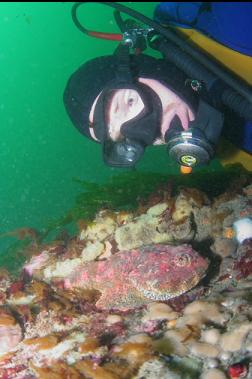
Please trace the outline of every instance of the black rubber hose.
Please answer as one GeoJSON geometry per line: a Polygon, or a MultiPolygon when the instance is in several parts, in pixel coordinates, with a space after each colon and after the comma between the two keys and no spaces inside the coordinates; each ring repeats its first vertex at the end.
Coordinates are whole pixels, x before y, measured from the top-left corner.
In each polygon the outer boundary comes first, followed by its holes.
{"type": "Polygon", "coordinates": [[[174,44],[166,40],[160,38],[153,41],[155,42],[150,42],[150,46],[162,52],[166,57],[169,60],[188,75],[191,79],[197,79],[201,81],[205,84],[206,88],[214,103],[222,103],[233,110],[239,115],[247,120],[252,120],[252,104],[226,84],[217,76],[213,73],[205,68],[202,64],[196,61],[188,54],[183,51],[174,44]]]}
{"type": "Polygon", "coordinates": [[[192,59],[193,58],[183,51],[174,44],[162,38],[163,39],[159,38],[154,40],[154,42],[150,42],[150,46],[164,54],[165,57],[183,71],[190,77],[188,78],[196,79],[200,80],[204,82],[208,91],[209,91],[218,78],[213,73],[208,70],[200,63],[192,59]]]}
{"type": "Polygon", "coordinates": [[[232,88],[226,88],[222,93],[222,94],[221,98],[224,104],[226,105],[235,112],[242,117],[243,117],[248,121],[252,121],[252,105],[243,97],[238,93],[232,90],[232,88]]]}
{"type": "Polygon", "coordinates": [[[122,19],[119,11],[115,10],[114,13],[114,17],[117,25],[122,33],[125,33],[127,30],[126,26],[122,19]]]}
{"type": "Polygon", "coordinates": [[[77,9],[85,2],[76,2],[72,7],[71,13],[72,17],[72,19],[76,27],[83,33],[88,35],[88,31],[79,21],[77,15],[77,9]]]}

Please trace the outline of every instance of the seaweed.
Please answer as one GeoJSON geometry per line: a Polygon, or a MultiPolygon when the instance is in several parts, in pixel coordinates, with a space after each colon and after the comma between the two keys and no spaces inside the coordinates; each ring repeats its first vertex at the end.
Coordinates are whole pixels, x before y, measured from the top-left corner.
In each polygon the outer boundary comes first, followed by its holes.
{"type": "Polygon", "coordinates": [[[159,186],[168,182],[168,176],[156,174],[133,171],[117,175],[112,177],[105,183],[100,184],[93,182],[89,182],[78,179],[73,180],[80,185],[80,192],[76,197],[74,206],[61,218],[53,222],[48,225],[48,230],[50,229],[68,225],[81,219],[87,221],[91,221],[97,212],[102,209],[119,210],[135,210],[139,205],[140,199],[145,198],[159,186]]]}
{"type": "Polygon", "coordinates": [[[9,246],[5,250],[1,252],[0,262],[0,266],[1,268],[5,268],[9,271],[11,275],[16,276],[19,272],[22,266],[27,258],[25,254],[25,252],[28,248],[31,243],[31,241],[27,239],[23,239],[25,240],[18,240],[13,243],[9,246]]]}
{"type": "MultiPolygon", "coordinates": [[[[80,190],[75,200],[73,207],[68,210],[64,216],[49,223],[40,233],[40,242],[47,242],[55,239],[62,230],[66,230],[71,236],[76,235],[78,227],[78,221],[83,220],[87,222],[91,221],[99,210],[103,209],[107,209],[115,211],[125,210],[132,211],[138,208],[141,201],[146,199],[155,191],[161,188],[163,190],[169,190],[169,186],[172,187],[173,194],[177,191],[180,186],[189,187],[193,187],[205,192],[211,198],[212,198],[235,188],[234,183],[242,188],[242,184],[247,184],[252,182],[252,173],[247,171],[241,164],[227,166],[220,171],[209,172],[208,168],[186,176],[180,175],[165,175],[156,173],[137,171],[135,170],[112,176],[104,183],[89,182],[79,179],[72,179],[80,186],[80,190]]],[[[20,263],[24,261],[23,251],[28,248],[31,241],[23,240],[25,241],[17,241],[1,253],[0,264],[14,272],[20,263]]]]}
{"type": "Polygon", "coordinates": [[[171,185],[174,192],[180,186],[194,187],[205,192],[208,196],[212,197],[217,196],[234,186],[233,185],[234,181],[239,182],[243,179],[247,182],[251,181],[252,177],[252,173],[250,173],[239,164],[228,166],[220,172],[210,172],[206,169],[188,176],[178,175],[165,175],[154,173],[136,171],[128,172],[111,177],[106,183],[98,184],[98,183],[83,181],[75,178],[75,182],[79,184],[82,190],[76,198],[74,206],[69,210],[65,216],[58,221],[58,225],[66,225],[80,219],[91,220],[99,209],[124,210],[135,210],[139,205],[140,200],[146,199],[152,193],[160,187],[164,188],[171,185]]]}

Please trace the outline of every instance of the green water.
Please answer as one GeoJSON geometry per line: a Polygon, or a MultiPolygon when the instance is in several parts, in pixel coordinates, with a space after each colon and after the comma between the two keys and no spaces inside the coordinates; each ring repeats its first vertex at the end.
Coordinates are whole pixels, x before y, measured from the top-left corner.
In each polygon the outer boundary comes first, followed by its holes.
{"type": "MultiPolygon", "coordinates": [[[[0,6],[0,27],[1,39],[0,62],[1,77],[0,104],[1,133],[0,144],[0,234],[21,227],[43,228],[54,221],[62,217],[74,206],[76,198],[83,189],[75,179],[99,184],[104,183],[123,171],[103,166],[99,145],[84,138],[72,125],[63,107],[62,94],[68,78],[83,62],[99,55],[112,54],[117,43],[87,37],[76,28],[71,19],[71,2],[34,3],[2,2],[0,6]]],[[[113,16],[113,10],[100,4],[87,4],[79,13],[87,28],[103,31],[118,32],[113,16]]],[[[166,175],[178,173],[178,167],[168,160],[164,147],[148,148],[145,156],[138,167],[139,181],[143,172],[166,175]]],[[[125,2],[125,4],[151,17],[156,3],[125,2]]],[[[10,238],[0,238],[1,258],[6,259],[3,255],[10,238]]],[[[215,161],[208,167],[209,171],[218,170],[222,167],[215,161]]],[[[153,181],[158,181],[157,177],[153,175],[153,181]]],[[[138,180],[137,173],[134,180],[138,180]]]]}

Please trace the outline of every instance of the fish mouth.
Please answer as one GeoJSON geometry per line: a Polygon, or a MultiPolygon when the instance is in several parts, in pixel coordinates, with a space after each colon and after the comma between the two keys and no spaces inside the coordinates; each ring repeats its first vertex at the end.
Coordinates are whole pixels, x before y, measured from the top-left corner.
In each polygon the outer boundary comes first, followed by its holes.
{"type": "Polygon", "coordinates": [[[204,266],[196,269],[195,273],[195,277],[198,278],[198,282],[199,281],[206,275],[206,271],[207,271],[209,265],[208,264],[204,266]]]}

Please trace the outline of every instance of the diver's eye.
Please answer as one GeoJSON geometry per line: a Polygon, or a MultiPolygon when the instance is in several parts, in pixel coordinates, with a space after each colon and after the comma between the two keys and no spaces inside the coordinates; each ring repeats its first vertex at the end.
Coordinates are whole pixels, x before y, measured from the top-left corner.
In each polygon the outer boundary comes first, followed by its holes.
{"type": "Polygon", "coordinates": [[[129,107],[133,106],[135,99],[132,97],[128,99],[128,105],[129,107]]]}
{"type": "Polygon", "coordinates": [[[191,259],[190,255],[189,255],[185,253],[183,254],[179,255],[181,256],[176,257],[175,262],[175,263],[177,266],[182,267],[190,264],[191,263],[191,259]]]}

